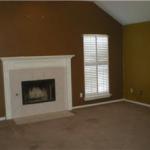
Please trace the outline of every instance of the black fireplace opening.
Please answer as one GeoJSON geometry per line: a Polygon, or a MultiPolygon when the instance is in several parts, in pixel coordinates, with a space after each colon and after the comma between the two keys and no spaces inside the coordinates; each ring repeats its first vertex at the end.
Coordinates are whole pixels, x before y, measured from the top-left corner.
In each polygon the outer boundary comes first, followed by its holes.
{"type": "Polygon", "coordinates": [[[55,79],[46,79],[42,80],[38,80],[26,81],[22,81],[21,85],[22,87],[22,99],[23,105],[30,104],[46,102],[54,101],[56,100],[55,97],[55,79]]]}

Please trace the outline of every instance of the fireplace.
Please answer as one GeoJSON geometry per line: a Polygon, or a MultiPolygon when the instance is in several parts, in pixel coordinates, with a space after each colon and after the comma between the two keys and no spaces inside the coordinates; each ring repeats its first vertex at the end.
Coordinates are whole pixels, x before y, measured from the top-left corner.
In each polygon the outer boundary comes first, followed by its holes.
{"type": "Polygon", "coordinates": [[[45,79],[43,80],[38,80],[26,81],[22,81],[21,86],[22,84],[22,101],[23,105],[30,104],[46,102],[55,101],[55,80],[53,79],[45,79]]]}
{"type": "Polygon", "coordinates": [[[3,67],[4,87],[5,106],[6,114],[6,119],[10,119],[19,118],[50,113],[53,112],[59,112],[68,110],[72,110],[72,95],[71,72],[71,58],[75,55],[59,55],[55,56],[38,56],[16,57],[4,57],[0,58],[2,62],[3,67]]]}

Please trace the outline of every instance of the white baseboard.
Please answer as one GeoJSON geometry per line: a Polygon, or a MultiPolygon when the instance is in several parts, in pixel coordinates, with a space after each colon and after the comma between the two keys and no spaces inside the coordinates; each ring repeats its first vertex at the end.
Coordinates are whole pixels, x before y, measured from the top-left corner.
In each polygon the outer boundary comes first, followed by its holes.
{"type": "Polygon", "coordinates": [[[113,100],[109,101],[96,103],[92,104],[87,104],[79,106],[74,106],[73,109],[76,109],[90,107],[100,105],[108,104],[112,103],[121,102],[125,100],[123,99],[116,99],[118,100],[113,100]]]}
{"type": "Polygon", "coordinates": [[[0,117],[0,121],[2,121],[6,120],[6,117],[0,117]]]}
{"type": "MultiPolygon", "coordinates": [[[[125,102],[133,103],[134,104],[143,106],[148,107],[150,108],[150,104],[148,104],[144,103],[131,100],[130,100],[123,98],[122,99],[112,100],[104,102],[102,102],[91,104],[87,104],[79,106],[75,106],[71,108],[74,109],[76,109],[90,107],[101,105],[109,104],[114,103],[126,101],[125,102]]],[[[0,121],[2,121],[6,120],[6,117],[0,117],[0,121]]]]}
{"type": "Polygon", "coordinates": [[[140,105],[147,107],[150,107],[150,104],[148,104],[136,101],[125,99],[122,100],[124,101],[135,104],[140,105]]]}
{"type": "MultiPolygon", "coordinates": [[[[101,105],[110,104],[112,103],[123,102],[123,101],[135,104],[143,106],[148,107],[150,108],[150,104],[148,104],[144,103],[131,100],[130,100],[123,98],[121,99],[113,100],[109,101],[96,103],[92,104],[87,104],[79,106],[75,106],[71,108],[74,109],[76,109],[90,107],[101,105]]],[[[0,121],[2,121],[6,120],[6,117],[0,117],[0,121]]]]}

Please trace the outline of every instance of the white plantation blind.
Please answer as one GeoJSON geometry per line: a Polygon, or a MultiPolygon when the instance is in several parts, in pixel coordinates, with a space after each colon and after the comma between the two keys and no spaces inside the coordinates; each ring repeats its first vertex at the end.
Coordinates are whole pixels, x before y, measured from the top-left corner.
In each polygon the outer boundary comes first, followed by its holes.
{"type": "Polygon", "coordinates": [[[99,35],[91,34],[87,34],[83,36],[84,52],[84,60],[85,86],[85,100],[90,100],[98,98],[106,97],[110,96],[109,91],[109,69],[108,64],[109,60],[108,53],[108,36],[106,35],[99,35]]]}

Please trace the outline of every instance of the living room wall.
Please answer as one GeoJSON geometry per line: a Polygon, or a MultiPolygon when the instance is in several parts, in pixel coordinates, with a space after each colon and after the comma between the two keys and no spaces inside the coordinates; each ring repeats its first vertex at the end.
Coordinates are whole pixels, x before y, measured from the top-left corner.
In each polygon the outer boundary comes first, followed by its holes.
{"type": "Polygon", "coordinates": [[[134,100],[150,104],[150,90],[149,92],[150,86],[150,68],[149,70],[150,64],[150,22],[143,22],[145,23],[141,23],[130,25],[128,25],[124,27],[123,46],[124,66],[124,97],[131,100],[134,100]]]}
{"type": "MultiPolygon", "coordinates": [[[[61,55],[74,54],[75,56],[72,61],[72,82],[73,104],[74,106],[97,102],[122,98],[122,26],[110,16],[98,7],[92,2],[0,2],[0,57],[23,56],[55,55],[61,55]],[[80,92],[84,93],[83,52],[82,35],[86,33],[95,34],[109,34],[109,38],[110,72],[110,91],[112,95],[110,98],[92,101],[93,102],[85,102],[83,98],[80,98],[80,92]]],[[[2,98],[3,92],[1,89],[0,94],[1,95],[0,104],[0,116],[5,116],[4,107],[4,99],[2,98]]],[[[2,79],[0,84],[3,89],[2,79]]]]}

